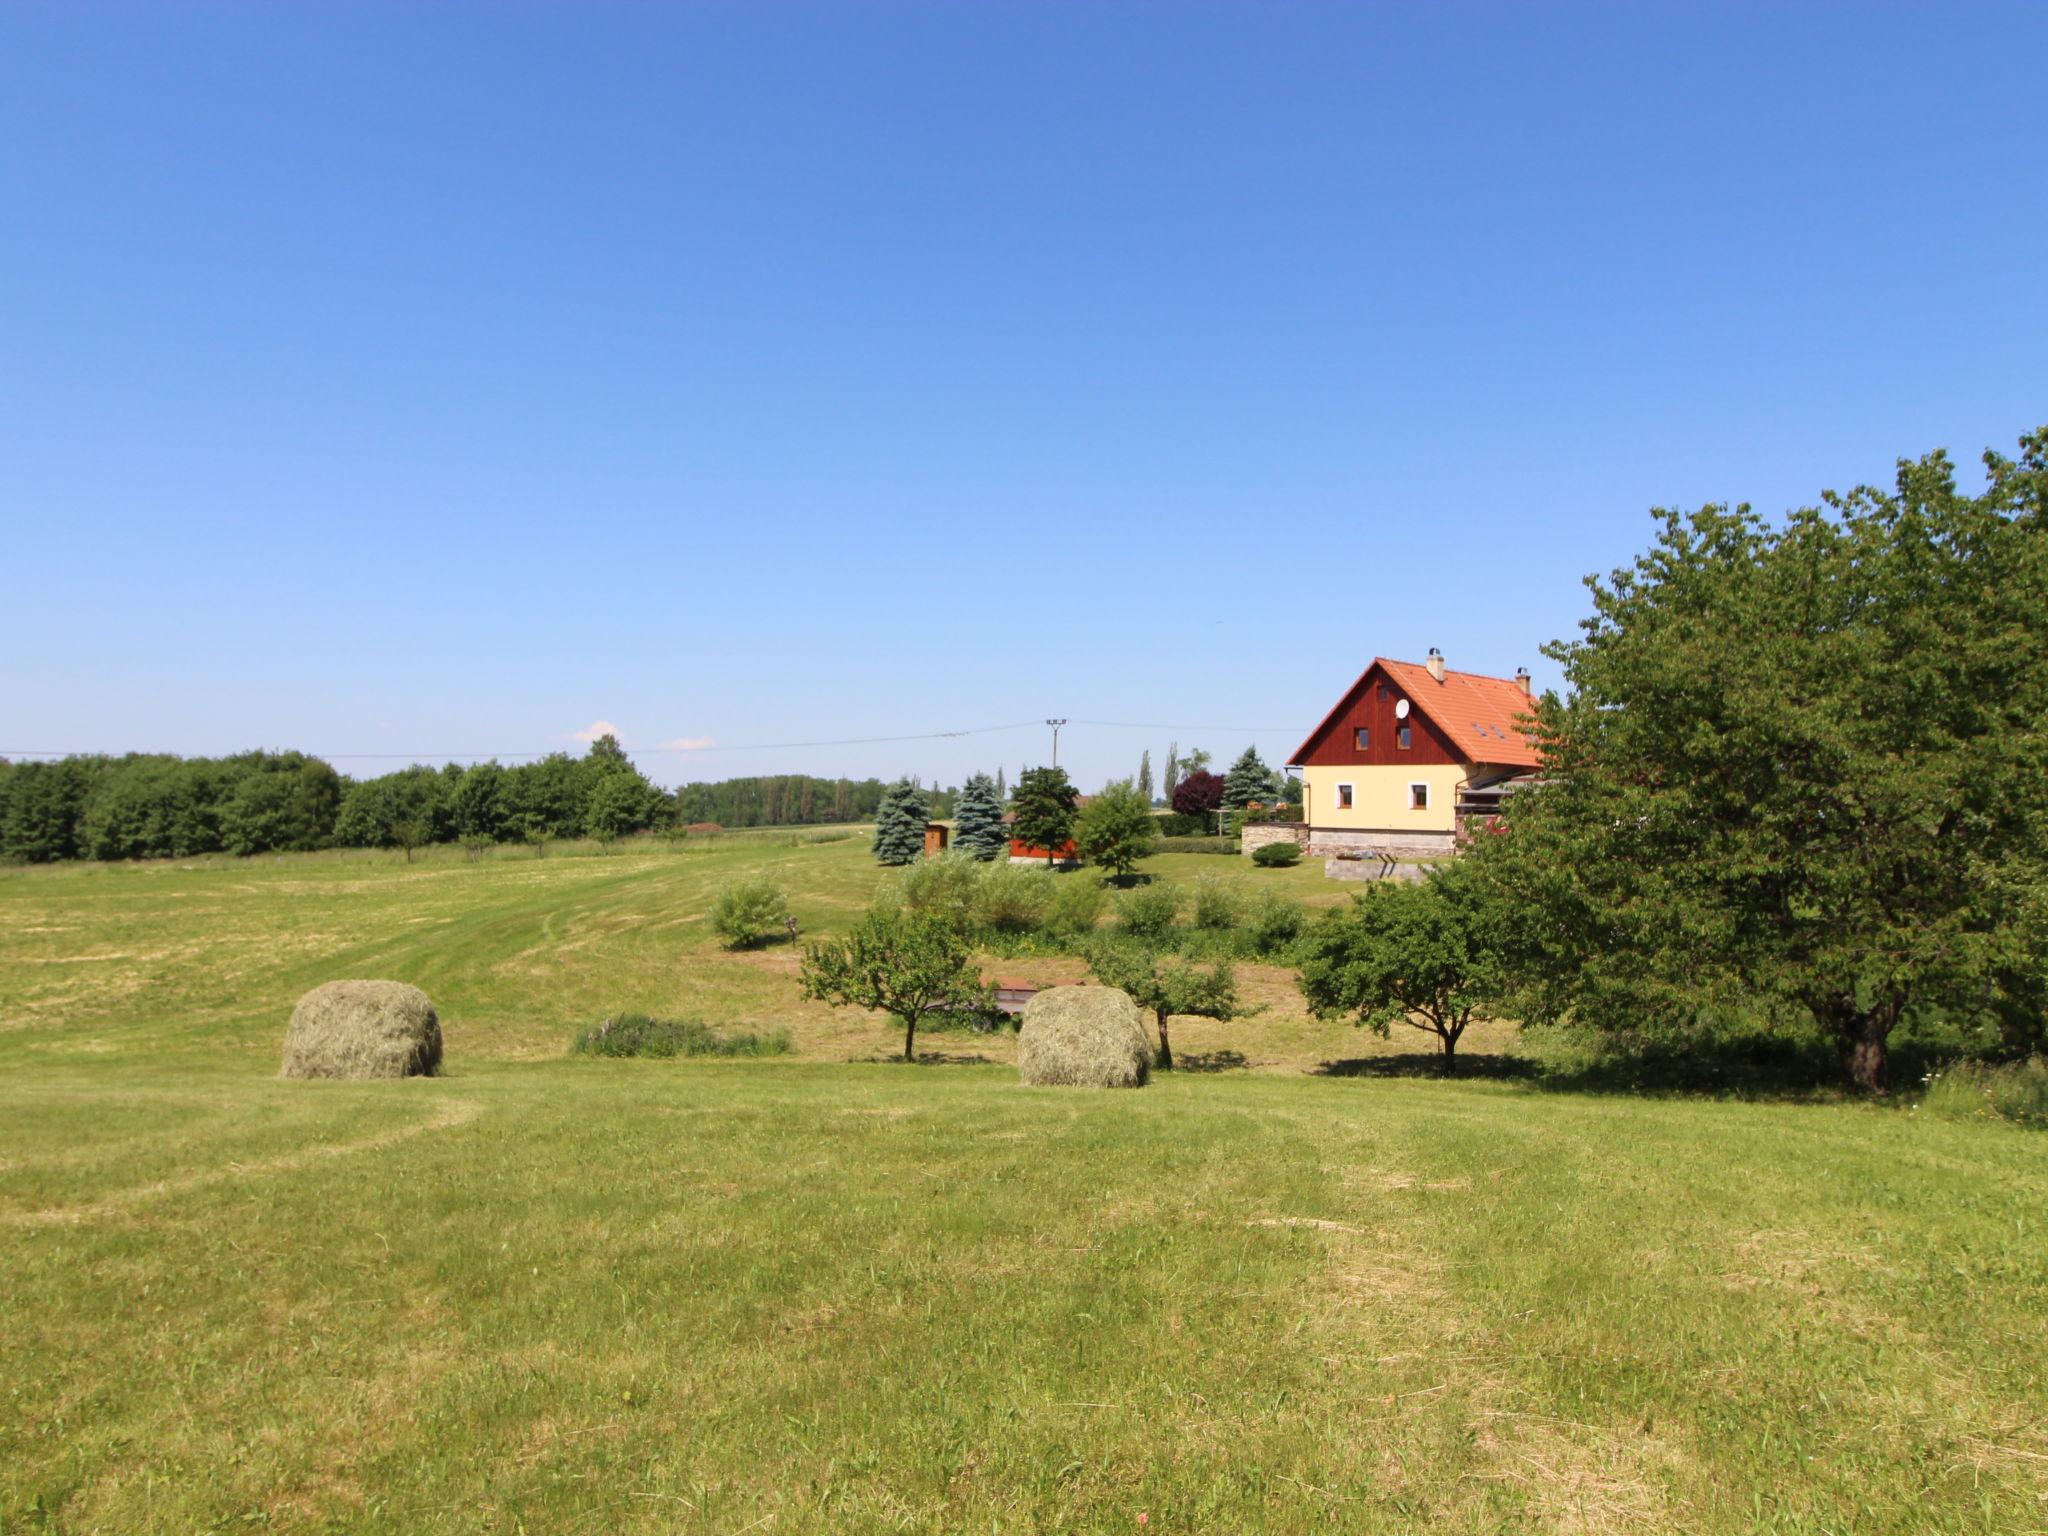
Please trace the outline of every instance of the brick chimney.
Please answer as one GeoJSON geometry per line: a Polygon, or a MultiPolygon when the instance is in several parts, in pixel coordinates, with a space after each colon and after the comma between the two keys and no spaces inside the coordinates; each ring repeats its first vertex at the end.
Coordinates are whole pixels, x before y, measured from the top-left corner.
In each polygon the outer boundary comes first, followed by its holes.
{"type": "Polygon", "coordinates": [[[1519,685],[1522,691],[1527,695],[1532,693],[1532,681],[1530,671],[1525,667],[1518,667],[1515,676],[1515,680],[1519,685]]]}
{"type": "Polygon", "coordinates": [[[1435,681],[1442,683],[1446,675],[1446,665],[1441,651],[1435,647],[1431,647],[1428,652],[1426,663],[1428,672],[1435,681]]]}

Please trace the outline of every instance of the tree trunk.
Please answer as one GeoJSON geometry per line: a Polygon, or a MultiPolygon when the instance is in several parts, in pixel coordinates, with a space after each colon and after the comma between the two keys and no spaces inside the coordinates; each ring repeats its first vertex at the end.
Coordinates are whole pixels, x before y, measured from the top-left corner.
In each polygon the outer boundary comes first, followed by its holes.
{"type": "Polygon", "coordinates": [[[1456,1075],[1456,1059],[1455,1054],[1457,1041],[1454,1035],[1446,1033],[1441,1036],[1442,1046],[1442,1071],[1444,1076],[1448,1077],[1456,1075]]]}
{"type": "Polygon", "coordinates": [[[1888,1036],[1899,1012],[1896,1004],[1888,1003],[1855,1019],[1846,1032],[1845,1045],[1846,1064],[1852,1079],[1859,1088],[1876,1095],[1889,1092],[1888,1036]]]}
{"type": "Polygon", "coordinates": [[[914,1062],[914,1040],[916,1025],[916,1018],[910,1018],[905,1020],[906,1026],[906,1034],[903,1060],[907,1063],[914,1062]]]}
{"type": "Polygon", "coordinates": [[[1164,1009],[1156,1010],[1157,1025],[1159,1038],[1159,1048],[1156,1064],[1160,1070],[1173,1070],[1173,1059],[1169,1035],[1168,1014],[1164,1009]]]}

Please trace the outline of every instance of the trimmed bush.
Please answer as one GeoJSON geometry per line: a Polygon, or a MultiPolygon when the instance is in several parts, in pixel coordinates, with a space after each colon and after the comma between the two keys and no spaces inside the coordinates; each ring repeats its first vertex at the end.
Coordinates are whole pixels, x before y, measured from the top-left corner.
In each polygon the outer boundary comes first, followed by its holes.
{"type": "Polygon", "coordinates": [[[1101,986],[1061,986],[1040,990],[1026,1006],[1021,1026],[1018,1058],[1021,1081],[1032,1086],[1136,1087],[1146,1084],[1154,1057],[1143,1014],[1126,992],[1101,986]]]}
{"type": "Polygon", "coordinates": [[[386,1079],[435,1074],[442,1059],[442,1039],[435,1010],[426,995],[416,987],[391,981],[346,980],[327,983],[305,994],[294,1009],[287,1032],[281,1075],[286,1078],[319,1079],[386,1079]]]}
{"type": "Polygon", "coordinates": [[[1118,897],[1115,908],[1117,925],[1124,931],[1136,937],[1155,940],[1166,937],[1178,919],[1182,903],[1182,893],[1177,886],[1157,882],[1124,892],[1118,897]]]}
{"type": "Polygon", "coordinates": [[[1165,837],[1160,839],[1154,851],[1158,853],[1184,853],[1237,855],[1240,851],[1240,843],[1236,837],[1212,837],[1165,837]]]}
{"type": "Polygon", "coordinates": [[[1157,817],[1161,837],[1201,837],[1213,834],[1214,818],[1170,812],[1157,817]]]}
{"type": "Polygon", "coordinates": [[[754,876],[728,883],[717,891],[709,912],[709,923],[730,949],[757,946],[775,932],[785,930],[790,916],[787,893],[778,885],[764,877],[754,876]]]}
{"type": "Polygon", "coordinates": [[[749,1057],[788,1054],[792,1047],[789,1032],[783,1029],[718,1032],[699,1022],[662,1020],[642,1014],[624,1014],[609,1018],[578,1035],[572,1046],[572,1053],[597,1056],[663,1058],[712,1056],[749,1057]]]}
{"type": "Polygon", "coordinates": [[[1294,866],[1300,862],[1302,855],[1301,846],[1291,841],[1281,841],[1262,845],[1253,851],[1251,858],[1256,865],[1268,868],[1284,868],[1294,866]]]}

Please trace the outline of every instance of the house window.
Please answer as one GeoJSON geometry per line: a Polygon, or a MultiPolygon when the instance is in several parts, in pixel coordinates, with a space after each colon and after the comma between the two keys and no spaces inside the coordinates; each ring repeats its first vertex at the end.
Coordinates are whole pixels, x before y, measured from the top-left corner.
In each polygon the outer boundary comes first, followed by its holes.
{"type": "Polygon", "coordinates": [[[1354,733],[1355,748],[1360,751],[1370,751],[1370,732],[1368,727],[1357,727],[1354,733]]]}
{"type": "Polygon", "coordinates": [[[1336,792],[1336,807],[1341,810],[1350,810],[1353,806],[1353,796],[1354,786],[1350,783],[1340,783],[1335,786],[1336,792]]]}
{"type": "Polygon", "coordinates": [[[1410,725],[1403,721],[1397,728],[1397,744],[1400,749],[1406,750],[1412,746],[1412,735],[1410,725]]]}
{"type": "Polygon", "coordinates": [[[1429,805],[1429,785],[1425,782],[1410,783],[1410,794],[1411,810],[1427,810],[1429,805]]]}

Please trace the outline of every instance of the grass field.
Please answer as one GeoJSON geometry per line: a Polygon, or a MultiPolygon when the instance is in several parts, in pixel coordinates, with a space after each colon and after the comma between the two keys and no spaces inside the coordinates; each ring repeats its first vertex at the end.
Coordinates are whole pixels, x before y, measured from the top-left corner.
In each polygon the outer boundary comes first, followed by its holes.
{"type": "MultiPolygon", "coordinates": [[[[1303,1016],[1279,970],[1250,974],[1269,1012],[1239,1025],[1176,1024],[1176,1049],[1245,1069],[1172,1074],[1136,1095],[1021,1090],[1005,1036],[936,1035],[929,1064],[892,1065],[889,1026],[796,1002],[789,947],[724,955],[701,922],[718,882],[759,867],[786,881],[809,933],[840,926],[878,882],[861,843],[733,837],[704,848],[486,860],[341,857],[0,871],[0,1531],[1402,1531],[2048,1531],[2048,1137],[1857,1103],[1648,1098],[1314,1070],[1394,1047],[1303,1016]],[[337,975],[383,975],[424,985],[446,1022],[448,1075],[397,1084],[284,1083],[273,1075],[285,1017],[299,991],[337,975]],[[795,1060],[623,1062],[567,1058],[573,1030],[622,1009],[790,1027],[795,1060]]],[[[1212,872],[1341,900],[1319,875],[1191,855],[1155,861],[1168,879],[1212,872]]],[[[1080,975],[1057,957],[991,963],[1005,974],[1080,975]]]]}

